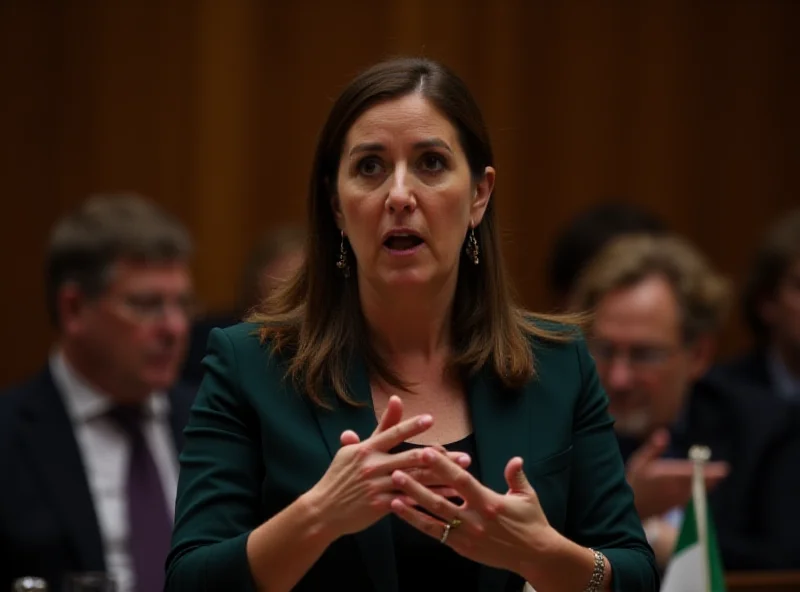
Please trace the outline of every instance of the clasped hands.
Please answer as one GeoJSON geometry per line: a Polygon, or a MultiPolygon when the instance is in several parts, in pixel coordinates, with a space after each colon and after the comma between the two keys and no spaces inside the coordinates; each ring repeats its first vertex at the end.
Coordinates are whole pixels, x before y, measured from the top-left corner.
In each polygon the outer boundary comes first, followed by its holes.
{"type": "Polygon", "coordinates": [[[562,538],[548,523],[535,492],[522,471],[523,459],[516,457],[509,460],[504,470],[509,491],[500,494],[484,486],[466,470],[472,460],[465,454],[447,451],[440,447],[429,447],[389,453],[394,447],[431,427],[433,420],[431,416],[419,416],[404,420],[402,402],[398,397],[392,397],[376,429],[363,443],[353,431],[346,431],[341,436],[342,445],[324,476],[307,495],[331,539],[363,530],[390,512],[395,514],[423,533],[446,544],[462,555],[477,562],[517,573],[529,572],[538,557],[553,547],[562,538]],[[460,498],[463,503],[454,503],[451,498],[460,498]]]}

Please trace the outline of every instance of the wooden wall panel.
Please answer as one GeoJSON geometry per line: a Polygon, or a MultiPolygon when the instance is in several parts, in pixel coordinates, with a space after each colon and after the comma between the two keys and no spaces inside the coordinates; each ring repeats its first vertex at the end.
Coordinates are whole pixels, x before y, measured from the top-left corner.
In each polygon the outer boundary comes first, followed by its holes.
{"type": "MultiPolygon", "coordinates": [[[[42,259],[51,223],[91,192],[133,189],[152,196],[184,219],[198,242],[195,266],[199,294],[209,309],[221,309],[233,303],[237,272],[248,249],[263,230],[304,219],[307,180],[315,139],[333,98],[353,74],[389,54],[420,54],[445,61],[467,80],[482,105],[493,136],[499,171],[497,201],[509,262],[525,304],[542,310],[553,306],[544,278],[547,251],[560,225],[602,196],[621,195],[652,208],[702,247],[722,269],[740,281],[752,246],[770,221],[799,202],[798,151],[800,88],[800,3],[780,0],[709,2],[553,2],[518,0],[353,0],[349,2],[248,0],[118,0],[65,0],[61,2],[10,0],[0,3],[0,145],[3,210],[0,255],[4,277],[0,308],[5,348],[0,369],[0,385],[20,379],[41,365],[53,337],[44,314],[42,259]]],[[[732,322],[723,350],[727,354],[745,343],[741,324],[732,322]]]]}

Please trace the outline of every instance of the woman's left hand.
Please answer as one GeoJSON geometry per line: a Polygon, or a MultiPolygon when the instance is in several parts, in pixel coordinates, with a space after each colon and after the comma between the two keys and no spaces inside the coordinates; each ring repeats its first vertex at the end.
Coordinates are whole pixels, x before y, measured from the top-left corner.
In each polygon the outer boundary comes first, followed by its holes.
{"type": "Polygon", "coordinates": [[[459,505],[430,490],[405,472],[398,470],[392,474],[395,485],[420,506],[440,519],[434,518],[416,508],[406,504],[399,498],[392,501],[391,507],[395,514],[422,532],[446,544],[462,555],[477,562],[521,574],[535,562],[540,552],[546,553],[561,537],[549,524],[539,502],[538,497],[522,470],[523,460],[517,456],[509,461],[504,472],[510,490],[505,494],[500,494],[484,486],[469,473],[437,450],[428,447],[422,454],[432,473],[438,476],[443,484],[455,490],[464,501],[459,505]]]}

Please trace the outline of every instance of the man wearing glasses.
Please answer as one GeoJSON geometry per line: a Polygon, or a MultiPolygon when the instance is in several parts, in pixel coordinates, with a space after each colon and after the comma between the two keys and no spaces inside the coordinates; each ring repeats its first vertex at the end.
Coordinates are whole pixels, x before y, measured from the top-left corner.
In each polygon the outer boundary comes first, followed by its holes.
{"type": "MultiPolygon", "coordinates": [[[[690,403],[690,393],[714,360],[716,338],[724,319],[729,299],[729,284],[713,271],[703,257],[685,241],[673,236],[632,235],[616,239],[595,258],[581,276],[573,295],[572,306],[578,310],[590,310],[594,313],[588,338],[601,381],[609,397],[609,405],[639,512],[659,562],[665,565],[672,551],[680,522],[680,510],[690,499],[692,466],[676,435],[686,430],[687,425],[698,428],[698,416],[690,403]]],[[[727,474],[727,465],[721,462],[710,462],[707,467],[707,485],[711,488],[727,474]]],[[[701,424],[699,437],[705,437],[701,424]]],[[[687,446],[700,442],[685,442],[687,446]]]]}
{"type": "Polygon", "coordinates": [[[59,590],[67,572],[103,571],[116,580],[119,592],[152,592],[163,587],[164,561],[168,552],[177,482],[177,455],[194,392],[175,385],[184,356],[194,300],[189,265],[191,242],[185,228],[153,204],[135,195],[96,196],[59,222],[52,233],[47,256],[47,304],[59,336],[46,368],[29,382],[0,395],[0,472],[4,485],[0,489],[0,590],[10,589],[13,579],[23,576],[45,577],[51,590],[59,590]]]}

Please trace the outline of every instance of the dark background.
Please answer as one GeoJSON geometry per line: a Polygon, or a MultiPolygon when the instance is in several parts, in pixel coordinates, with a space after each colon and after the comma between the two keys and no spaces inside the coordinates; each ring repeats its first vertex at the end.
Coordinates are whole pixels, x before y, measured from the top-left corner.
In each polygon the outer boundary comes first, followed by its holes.
{"type": "MultiPolygon", "coordinates": [[[[41,366],[52,339],[44,304],[42,261],[53,221],[94,191],[136,190],[157,200],[186,221],[198,244],[194,265],[199,296],[210,311],[233,305],[239,269],[249,248],[264,230],[304,219],[306,186],[315,138],[335,94],[358,70],[389,55],[419,54],[445,61],[465,78],[482,105],[493,135],[498,167],[497,207],[506,235],[506,251],[522,300],[530,307],[545,311],[554,305],[545,283],[546,256],[556,232],[570,217],[605,196],[619,195],[650,207],[697,244],[737,283],[742,279],[753,246],[770,222],[800,201],[798,166],[800,127],[800,2],[785,0],[551,2],[542,0],[376,0],[368,1],[175,0],[0,0],[0,178],[3,184],[0,241],[0,316],[4,346],[0,385],[16,381],[41,366]]],[[[742,323],[733,317],[721,353],[731,353],[746,344],[742,323]]]]}

